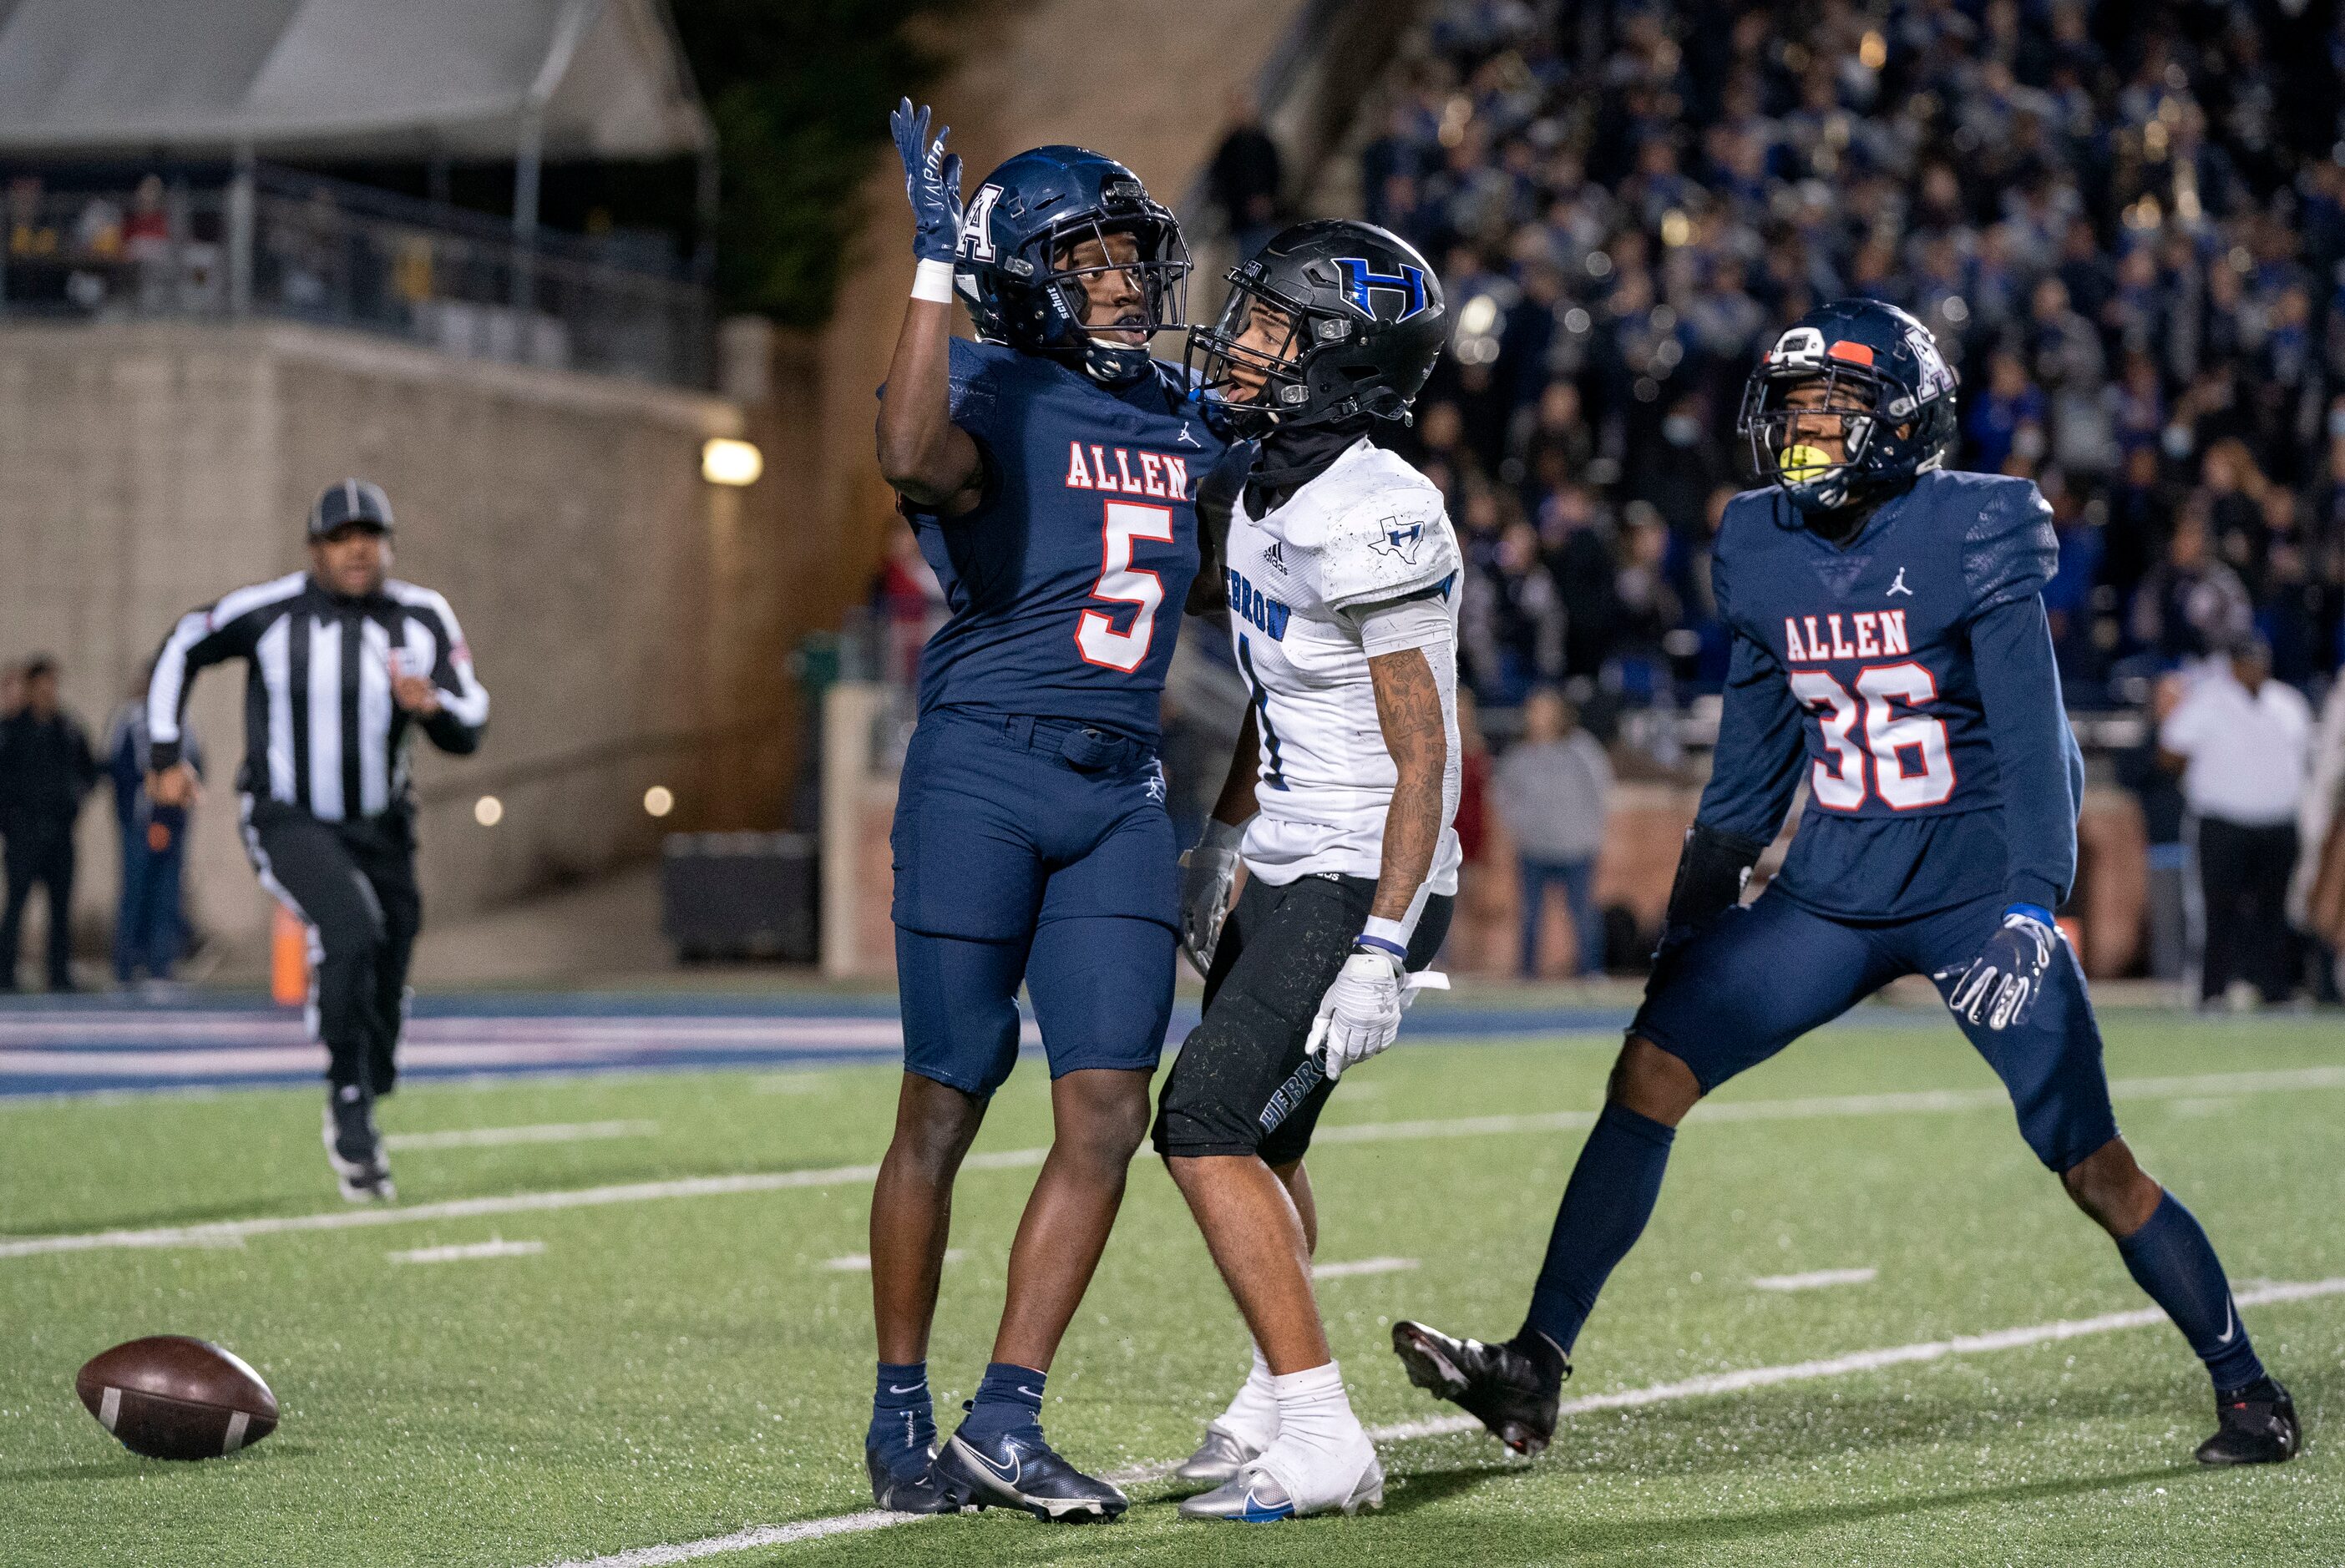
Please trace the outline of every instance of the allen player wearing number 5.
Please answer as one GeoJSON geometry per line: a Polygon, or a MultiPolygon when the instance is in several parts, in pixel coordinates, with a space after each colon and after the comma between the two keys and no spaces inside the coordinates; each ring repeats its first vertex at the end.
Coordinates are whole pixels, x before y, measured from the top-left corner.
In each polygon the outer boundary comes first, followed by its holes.
{"type": "Polygon", "coordinates": [[[1535,1453],[1551,1440],[1570,1351],[1605,1280],[1650,1216],[1677,1125],[1701,1097],[1902,975],[1925,973],[2010,1094],[2023,1137],[2080,1208],[2109,1233],[2128,1270],[2203,1360],[2216,1389],[2219,1428],[2197,1452],[2209,1465],[2283,1462],[2296,1452],[2299,1427],[2288,1393],[2259,1363],[2210,1242],[2190,1212],[2137,1165],[2114,1118],[2096,1026],[2077,960],[2052,920],[2073,879],[2083,766],[2066,721],[2040,592],[2058,565],[2049,511],[2032,481],[1942,470],[1955,430],[1954,383],[1925,327],[1895,308],[1855,298],[1814,310],[1781,336],[1747,386],[1741,425],[1770,489],[1739,495],[1727,510],[1714,554],[1714,596],[1734,640],[1713,774],[1688,835],[1646,998],[1611,1074],[1607,1101],[1565,1191],[1526,1323],[1511,1341],[1486,1344],[1400,1321],[1393,1340],[1413,1381],[1464,1407],[1511,1448],[1535,1453]],[[1748,907],[1740,891],[1803,780],[1810,798],[1780,875],[1748,907]]]}
{"type": "Polygon", "coordinates": [[[1207,978],[1203,1018],[1184,1044],[1162,1093],[1154,1137],[1254,1336],[1254,1371],[1180,1475],[1216,1486],[1181,1505],[1186,1516],[1264,1521],[1378,1505],[1384,1481],[1374,1449],[1351,1408],[1313,1298],[1309,1271],[1317,1213],[1303,1159],[1328,1090],[1345,1069],[1392,1044],[1408,997],[1447,932],[1460,855],[1452,824],[1460,785],[1455,666],[1460,556],[1436,487],[1368,436],[1380,424],[1405,423],[1447,335],[1439,285],[1418,253],[1388,231],[1348,220],[1296,225],[1229,275],[1233,289],[1218,326],[1191,338],[1203,394],[1224,404],[1233,429],[1263,439],[1227,528],[1223,580],[1238,663],[1254,698],[1207,837],[1187,856],[1183,940],[1207,978]],[[1223,914],[1240,855],[1250,877],[1234,910],[1223,914]]]}
{"type": "Polygon", "coordinates": [[[1184,600],[1198,568],[1195,490],[1223,450],[1176,367],[1152,359],[1150,335],[1174,326],[1187,263],[1173,218],[1120,163],[1073,147],[1043,147],[1009,160],[961,206],[958,161],[907,102],[894,123],[917,223],[918,271],[880,405],[878,460],[949,598],[949,616],[922,653],[919,723],[905,760],[892,837],[897,956],[906,1052],[896,1130],[875,1186],[870,1236],[878,1361],[866,1460],[879,1506],[920,1512],[1006,1504],[1050,1520],[1112,1520],[1128,1505],[1119,1488],[1080,1472],[1050,1448],[1039,1422],[1046,1372],[1104,1247],[1148,1114],[1149,1087],[1170,1020],[1177,926],[1177,855],[1156,754],[1161,695],[1184,600]],[[1010,1253],[1006,1302],[991,1359],[966,1421],[938,1453],[925,1365],[958,1168],[1020,1048],[1021,981],[1032,1003],[1052,1075],[1053,1141],[1010,1253]],[[982,342],[950,336],[952,290],[967,301],[982,342]]]}

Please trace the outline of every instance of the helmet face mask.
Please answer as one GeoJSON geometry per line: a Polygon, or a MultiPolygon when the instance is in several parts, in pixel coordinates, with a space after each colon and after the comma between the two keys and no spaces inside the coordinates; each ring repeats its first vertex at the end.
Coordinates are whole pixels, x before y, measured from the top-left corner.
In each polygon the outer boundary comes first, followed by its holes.
{"type": "Polygon", "coordinates": [[[1107,386],[1123,386],[1147,373],[1152,362],[1150,338],[1184,328],[1186,279],[1192,265],[1176,220],[1169,210],[1151,199],[1131,171],[1099,154],[1055,146],[1020,155],[997,170],[968,202],[956,264],[956,286],[982,339],[1061,360],[1107,386]],[[1116,323],[1091,325],[1091,280],[1120,275],[1132,280],[1137,307],[1116,323]],[[1140,342],[1124,341],[1122,333],[1139,333],[1140,342]]]}
{"type": "Polygon", "coordinates": [[[1835,301],[1811,312],[1780,336],[1746,383],[1738,424],[1759,477],[1782,490],[1801,514],[1832,513],[1908,488],[1919,474],[1944,464],[1955,443],[1955,379],[1925,327],[1900,309],[1867,298],[1835,301]],[[1837,461],[1827,448],[1840,446],[1837,461]]]}
{"type": "Polygon", "coordinates": [[[1806,510],[1832,510],[1848,503],[1865,473],[1865,456],[1882,422],[1885,397],[1880,379],[1854,368],[1833,365],[1817,371],[1758,371],[1747,384],[1741,422],[1750,441],[1752,461],[1761,477],[1784,489],[1806,510]],[[1831,457],[1830,446],[1841,448],[1838,461],[1818,461],[1831,457]],[[1836,436],[1821,428],[1828,422],[1838,423],[1836,436]],[[1813,394],[1802,401],[1792,400],[1802,393],[1813,394]]]}
{"type": "Polygon", "coordinates": [[[1282,406],[1298,407],[1308,402],[1309,391],[1300,366],[1299,340],[1308,312],[1298,304],[1242,279],[1243,268],[1230,274],[1233,285],[1215,327],[1192,332],[1196,386],[1204,398],[1225,405],[1242,425],[1251,421],[1267,427],[1282,406]]]}
{"type": "Polygon", "coordinates": [[[1192,383],[1238,435],[1259,439],[1276,430],[1361,426],[1377,419],[1403,422],[1447,340],[1446,315],[1438,280],[1419,255],[1401,238],[1372,225],[1346,220],[1307,222],[1285,230],[1227,275],[1232,290],[1214,326],[1191,329],[1187,359],[1192,383]]]}

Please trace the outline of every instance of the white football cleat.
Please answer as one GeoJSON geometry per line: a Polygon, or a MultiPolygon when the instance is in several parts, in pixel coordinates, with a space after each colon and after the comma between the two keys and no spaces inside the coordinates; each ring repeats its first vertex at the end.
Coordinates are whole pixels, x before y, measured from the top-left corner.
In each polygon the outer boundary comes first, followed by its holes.
{"type": "Polygon", "coordinates": [[[1364,1434],[1333,1452],[1284,1435],[1223,1487],[1179,1503],[1181,1517],[1250,1522],[1269,1522],[1325,1513],[1354,1514],[1382,1506],[1385,1477],[1372,1445],[1364,1434]]]}
{"type": "Polygon", "coordinates": [[[1217,1420],[1208,1425],[1203,1444],[1173,1472],[1178,1480],[1218,1487],[1234,1480],[1246,1464],[1259,1456],[1264,1448],[1217,1420]]]}

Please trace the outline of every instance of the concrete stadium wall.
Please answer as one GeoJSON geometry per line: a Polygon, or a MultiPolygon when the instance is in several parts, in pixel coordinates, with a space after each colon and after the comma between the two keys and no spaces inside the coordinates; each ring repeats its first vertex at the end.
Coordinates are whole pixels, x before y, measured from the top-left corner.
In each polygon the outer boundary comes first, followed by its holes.
{"type": "MultiPolygon", "coordinates": [[[[771,717],[783,657],[774,632],[779,482],[723,491],[698,477],[701,441],[745,429],[746,410],[726,399],[588,376],[485,365],[350,334],[287,325],[122,324],[0,329],[0,659],[48,650],[65,665],[66,701],[97,731],[177,614],[232,587],[302,565],[301,518],[320,487],[348,473],[381,481],[399,516],[397,574],[443,591],[458,612],[494,706],[482,751],[458,760],[417,744],[426,899],[437,916],[460,915],[649,854],[664,826],[770,826],[778,815],[782,776],[771,717]],[[664,825],[645,815],[640,797],[653,782],[675,789],[680,811],[664,825]],[[493,792],[506,809],[494,829],[474,824],[473,801],[493,792]]],[[[217,670],[199,684],[192,711],[213,755],[211,784],[194,834],[190,905],[206,928],[252,952],[268,914],[238,845],[228,784],[241,753],[241,671],[217,670]]],[[[83,820],[82,924],[109,926],[116,858],[109,812],[94,805],[83,820]]]]}

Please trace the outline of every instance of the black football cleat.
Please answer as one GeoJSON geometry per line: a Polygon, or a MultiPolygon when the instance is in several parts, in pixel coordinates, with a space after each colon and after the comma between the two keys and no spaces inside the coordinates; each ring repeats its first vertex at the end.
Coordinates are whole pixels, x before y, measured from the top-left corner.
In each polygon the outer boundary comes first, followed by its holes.
{"type": "Polygon", "coordinates": [[[375,1125],[371,1096],[354,1084],[330,1091],[321,1134],[330,1163],[338,1179],[342,1198],[353,1203],[394,1201],[396,1195],[382,1142],[375,1125]]]}
{"type": "Polygon", "coordinates": [[[1556,1371],[1548,1370],[1533,1356],[1509,1343],[1490,1343],[1448,1336],[1420,1323],[1402,1320],[1393,1325],[1392,1343],[1413,1384],[1457,1405],[1479,1420],[1493,1436],[1518,1453],[1534,1456],[1548,1446],[1558,1422],[1561,1383],[1570,1375],[1569,1360],[1555,1350],[1556,1371]]]}
{"type": "Polygon", "coordinates": [[[2195,1451],[2199,1463],[2213,1466],[2279,1463],[2292,1458],[2300,1447],[2300,1430],[2290,1395],[2278,1381],[2267,1376],[2247,1388],[2218,1396],[2218,1430],[2195,1451]]]}
{"type": "Polygon", "coordinates": [[[1050,1522],[1111,1522],[1130,1508],[1130,1498],[1112,1483],[1084,1474],[1055,1452],[1034,1426],[983,1442],[955,1432],[931,1468],[939,1483],[959,1489],[970,1507],[1010,1506],[1050,1522]]]}
{"type": "Polygon", "coordinates": [[[898,1473],[889,1466],[888,1452],[876,1444],[867,1446],[867,1464],[876,1506],[884,1511],[919,1514],[955,1513],[971,1508],[965,1487],[947,1481],[939,1472],[935,1449],[928,1451],[926,1462],[909,1473],[898,1473]]]}

